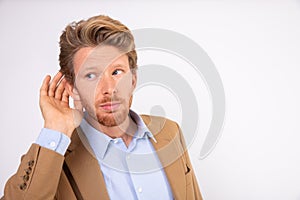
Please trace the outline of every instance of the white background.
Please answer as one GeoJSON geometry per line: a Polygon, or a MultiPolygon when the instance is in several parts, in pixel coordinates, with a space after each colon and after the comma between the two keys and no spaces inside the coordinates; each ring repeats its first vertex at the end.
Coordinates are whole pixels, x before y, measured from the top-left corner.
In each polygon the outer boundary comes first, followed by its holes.
{"type": "MultiPolygon", "coordinates": [[[[200,80],[193,82],[192,74],[188,78],[199,100],[200,123],[199,134],[189,150],[204,200],[248,200],[252,199],[273,200],[300,200],[300,130],[299,126],[300,100],[300,65],[300,1],[261,1],[206,0],[198,1],[100,1],[17,1],[1,0],[0,5],[0,65],[1,69],[0,88],[1,94],[0,103],[1,107],[0,120],[1,128],[0,161],[0,195],[2,195],[5,182],[17,169],[20,159],[38,135],[43,123],[38,104],[38,93],[40,84],[45,74],[54,74],[58,69],[58,42],[60,33],[68,23],[99,14],[106,14],[121,21],[132,29],[149,27],[169,29],[183,34],[197,42],[208,54],[215,64],[224,84],[226,99],[226,119],[220,140],[210,155],[203,160],[198,159],[199,154],[209,122],[210,114],[209,103],[206,99],[205,88],[200,80]]],[[[169,97],[175,108],[165,107],[167,115],[172,119],[181,121],[180,110],[176,104],[176,99],[167,92],[160,91],[165,95],[162,99],[163,105],[169,97]]],[[[154,105],[151,97],[142,99],[142,91],[136,93],[134,104],[138,111],[148,111],[143,105],[154,105]]],[[[165,62],[166,59],[156,59],[155,63],[165,62]]],[[[142,64],[142,57],[147,57],[144,52],[138,61],[142,64]]],[[[151,87],[145,89],[144,94],[151,91],[151,87]]],[[[155,94],[156,88],[152,88],[155,94]]]]}

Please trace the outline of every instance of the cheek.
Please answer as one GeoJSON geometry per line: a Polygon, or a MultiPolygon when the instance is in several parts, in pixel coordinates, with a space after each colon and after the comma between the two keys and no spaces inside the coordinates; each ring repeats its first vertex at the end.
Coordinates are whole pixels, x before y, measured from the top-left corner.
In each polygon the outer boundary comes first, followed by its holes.
{"type": "Polygon", "coordinates": [[[81,99],[82,103],[86,105],[87,104],[92,104],[94,101],[96,93],[96,86],[93,84],[89,84],[78,81],[76,86],[81,99]]]}
{"type": "Polygon", "coordinates": [[[89,107],[93,107],[95,101],[94,100],[94,94],[86,92],[82,92],[81,94],[80,92],[81,100],[81,101],[83,105],[85,108],[89,107]]]}
{"type": "Polygon", "coordinates": [[[133,90],[132,80],[132,76],[130,73],[123,76],[123,77],[119,79],[116,87],[118,91],[118,93],[131,94],[132,94],[133,90]]]}

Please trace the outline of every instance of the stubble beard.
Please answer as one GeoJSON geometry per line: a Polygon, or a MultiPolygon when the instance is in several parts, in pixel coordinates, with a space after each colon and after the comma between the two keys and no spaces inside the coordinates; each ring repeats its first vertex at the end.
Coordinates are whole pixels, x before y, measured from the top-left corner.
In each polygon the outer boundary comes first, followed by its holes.
{"type": "MultiPolygon", "coordinates": [[[[94,109],[86,103],[83,106],[89,114],[90,117],[101,125],[107,127],[112,127],[117,126],[121,124],[125,121],[128,116],[129,112],[129,107],[124,106],[126,104],[124,99],[118,98],[103,98],[103,99],[96,102],[95,101],[94,107],[95,105],[94,109]],[[104,112],[100,110],[98,110],[99,108],[99,104],[109,102],[113,101],[111,100],[117,100],[121,102],[120,108],[115,111],[111,112],[104,112]]],[[[132,98],[130,98],[129,104],[131,105],[132,98]]],[[[86,102],[88,101],[84,101],[82,102],[86,102]]]]}
{"type": "Polygon", "coordinates": [[[125,108],[129,108],[124,106],[125,100],[114,96],[113,98],[107,97],[104,98],[97,102],[96,103],[96,115],[98,123],[104,126],[108,127],[112,127],[117,126],[124,122],[130,110],[125,108]],[[103,103],[112,102],[114,99],[114,101],[118,101],[120,102],[120,106],[116,111],[108,112],[101,112],[101,110],[97,112],[97,108],[99,104],[103,103]]]}
{"type": "Polygon", "coordinates": [[[97,112],[96,115],[98,122],[102,125],[108,127],[112,127],[117,126],[124,122],[125,121],[129,111],[125,110],[127,109],[123,109],[115,112],[102,114],[97,112]]]}

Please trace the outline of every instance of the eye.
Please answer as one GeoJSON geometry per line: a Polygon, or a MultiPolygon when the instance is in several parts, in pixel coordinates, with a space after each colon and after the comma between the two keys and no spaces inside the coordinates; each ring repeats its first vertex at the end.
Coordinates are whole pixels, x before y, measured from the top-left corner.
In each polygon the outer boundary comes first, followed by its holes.
{"type": "Polygon", "coordinates": [[[89,80],[94,80],[96,78],[96,74],[92,73],[89,73],[84,76],[89,80]]]}
{"type": "Polygon", "coordinates": [[[112,75],[118,75],[124,72],[122,71],[124,70],[118,69],[117,69],[113,71],[112,75]]]}

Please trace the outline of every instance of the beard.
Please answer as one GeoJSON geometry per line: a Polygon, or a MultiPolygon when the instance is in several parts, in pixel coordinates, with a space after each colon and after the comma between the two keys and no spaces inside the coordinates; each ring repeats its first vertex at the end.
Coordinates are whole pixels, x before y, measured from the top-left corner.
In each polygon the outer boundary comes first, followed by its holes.
{"type": "Polygon", "coordinates": [[[114,96],[112,97],[105,97],[95,102],[94,102],[94,106],[92,106],[93,104],[89,103],[88,99],[82,98],[81,102],[83,107],[87,113],[90,119],[91,120],[88,120],[90,124],[94,124],[94,122],[98,122],[101,125],[108,127],[112,127],[117,126],[121,124],[125,121],[129,114],[130,104],[131,106],[132,100],[132,95],[130,98],[128,103],[126,103],[125,99],[114,96]],[[109,112],[105,112],[99,108],[100,104],[113,102],[114,101],[118,101],[120,102],[120,106],[117,110],[113,110],[109,112]]]}
{"type": "Polygon", "coordinates": [[[119,125],[125,121],[127,116],[128,116],[128,111],[124,109],[123,109],[115,112],[102,114],[103,113],[96,113],[97,121],[102,125],[108,127],[118,126],[119,125]]]}
{"type": "Polygon", "coordinates": [[[124,106],[124,100],[119,98],[113,97],[115,98],[106,97],[108,98],[104,98],[99,101],[96,102],[96,109],[98,104],[107,103],[114,101],[119,101],[121,102],[120,106],[116,111],[108,112],[102,113],[104,112],[97,112],[97,108],[96,110],[96,114],[97,120],[101,125],[108,127],[118,126],[119,125],[125,121],[127,117],[129,112],[129,108],[124,106]]]}

